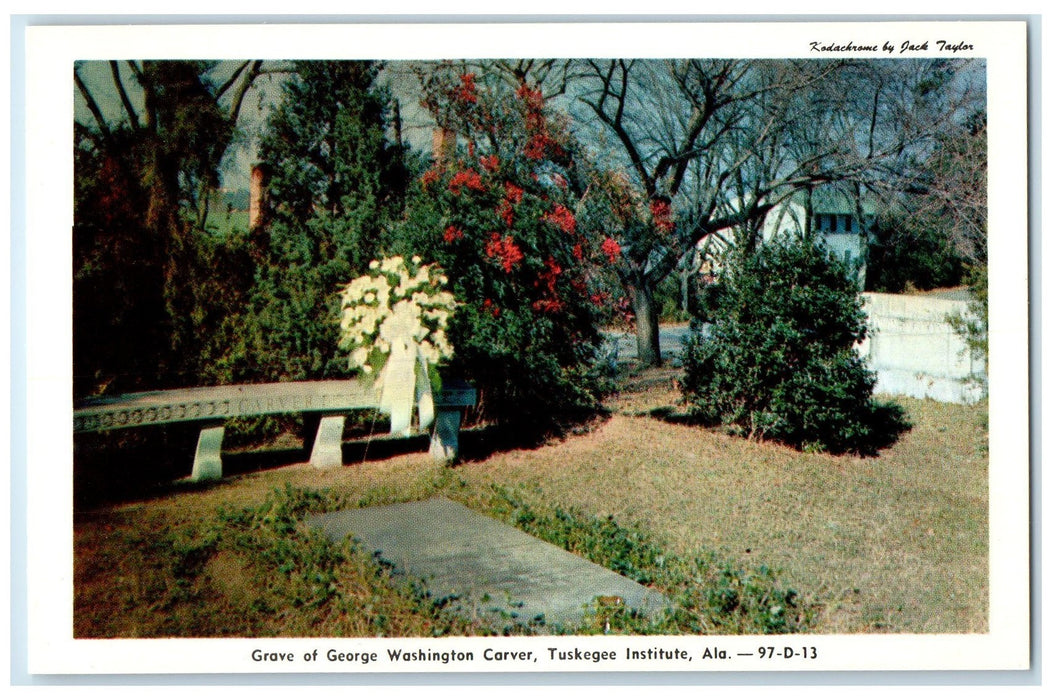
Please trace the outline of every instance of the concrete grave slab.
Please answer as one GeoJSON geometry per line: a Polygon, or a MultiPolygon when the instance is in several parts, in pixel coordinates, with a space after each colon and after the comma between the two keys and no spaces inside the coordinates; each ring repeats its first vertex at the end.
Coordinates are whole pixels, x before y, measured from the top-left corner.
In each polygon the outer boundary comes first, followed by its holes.
{"type": "Polygon", "coordinates": [[[448,499],[436,498],[431,500],[340,511],[310,518],[307,522],[336,541],[351,534],[362,547],[393,567],[394,575],[423,581],[433,597],[454,597],[462,612],[470,615],[505,616],[524,623],[541,618],[547,624],[573,625],[580,622],[597,599],[621,598],[625,606],[648,614],[669,606],[665,596],[625,577],[448,499]]]}

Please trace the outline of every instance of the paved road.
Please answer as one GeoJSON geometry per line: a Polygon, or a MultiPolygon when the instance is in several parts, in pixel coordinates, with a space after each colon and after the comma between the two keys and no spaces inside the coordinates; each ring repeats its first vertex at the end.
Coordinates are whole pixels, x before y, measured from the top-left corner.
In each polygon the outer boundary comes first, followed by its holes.
{"type": "MultiPolygon", "coordinates": [[[[667,361],[676,361],[680,358],[686,339],[689,333],[689,326],[685,325],[662,325],[659,330],[659,341],[663,359],[667,361]]],[[[618,362],[634,360],[638,357],[636,338],[634,333],[623,331],[608,331],[604,333],[611,348],[616,348],[618,362]]]]}

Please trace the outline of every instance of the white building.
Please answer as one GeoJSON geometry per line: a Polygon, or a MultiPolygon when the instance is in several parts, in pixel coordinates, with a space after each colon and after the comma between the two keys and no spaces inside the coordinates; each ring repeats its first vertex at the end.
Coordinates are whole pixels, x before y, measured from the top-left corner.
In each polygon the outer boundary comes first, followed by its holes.
{"type": "MultiPolygon", "coordinates": [[[[871,202],[863,202],[862,220],[860,220],[857,207],[852,199],[839,193],[820,190],[812,194],[810,232],[821,245],[848,264],[857,267],[860,286],[865,282],[867,251],[867,231],[875,221],[877,209],[871,202]]],[[[804,192],[797,195],[769,211],[762,222],[761,229],[762,240],[768,242],[779,236],[800,237],[806,233],[807,211],[804,192]]],[[[722,231],[708,236],[699,243],[699,250],[712,266],[718,269],[719,261],[733,237],[733,231],[722,231]]]]}

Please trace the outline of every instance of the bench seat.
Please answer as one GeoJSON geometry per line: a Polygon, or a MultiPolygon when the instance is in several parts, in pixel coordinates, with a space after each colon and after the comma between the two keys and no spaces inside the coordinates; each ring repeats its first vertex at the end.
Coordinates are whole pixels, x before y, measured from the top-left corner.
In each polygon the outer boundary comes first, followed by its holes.
{"type": "MultiPolygon", "coordinates": [[[[322,413],[311,455],[311,463],[321,468],[342,465],[342,436],[346,411],[377,408],[380,394],[368,383],[354,379],[267,383],[163,390],[85,399],[75,404],[73,418],[74,433],[95,432],[181,422],[199,422],[204,424],[200,433],[191,479],[198,480],[219,478],[223,475],[220,455],[225,419],[287,413],[322,413]]],[[[475,405],[477,398],[476,390],[464,381],[448,381],[434,397],[436,418],[429,453],[438,459],[451,460],[457,456],[459,429],[463,410],[475,405]]]]}

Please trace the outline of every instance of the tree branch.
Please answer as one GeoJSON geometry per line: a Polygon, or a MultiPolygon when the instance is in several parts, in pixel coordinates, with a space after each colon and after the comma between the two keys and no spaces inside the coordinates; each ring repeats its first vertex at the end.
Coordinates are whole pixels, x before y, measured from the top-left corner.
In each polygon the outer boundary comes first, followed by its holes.
{"type": "Polygon", "coordinates": [[[78,90],[84,98],[88,108],[97,124],[100,132],[105,140],[109,139],[111,135],[111,131],[103,116],[102,112],[90,91],[79,74],[78,68],[74,66],[74,78],[75,84],[78,90]]]}
{"type": "Polygon", "coordinates": [[[216,96],[221,96],[235,84],[238,78],[245,69],[247,67],[251,64],[251,61],[244,61],[233,73],[230,77],[219,89],[216,96]]]}
{"type": "Polygon", "coordinates": [[[139,129],[140,126],[138,117],[132,105],[129,97],[126,91],[122,80],[120,76],[119,65],[117,61],[111,60],[109,63],[114,84],[117,90],[123,106],[133,129],[139,129]]]}
{"type": "Polygon", "coordinates": [[[648,198],[652,197],[656,191],[654,179],[647,170],[643,159],[632,137],[628,132],[623,122],[625,103],[627,99],[627,86],[630,67],[623,60],[616,63],[611,61],[604,74],[597,64],[590,63],[601,83],[602,88],[599,100],[595,102],[582,98],[583,102],[590,107],[599,119],[610,127],[624,148],[634,169],[641,181],[648,198]],[[619,66],[621,74],[621,85],[619,91],[614,88],[614,74],[619,66]],[[607,113],[606,102],[609,97],[616,100],[613,116],[607,113]]]}
{"type": "MultiPolygon", "coordinates": [[[[235,92],[228,114],[228,120],[232,123],[236,122],[245,97],[248,91],[256,78],[260,73],[263,62],[262,60],[256,60],[244,74],[242,79],[235,92]]],[[[245,65],[238,70],[238,75],[244,71],[245,65]]]]}

